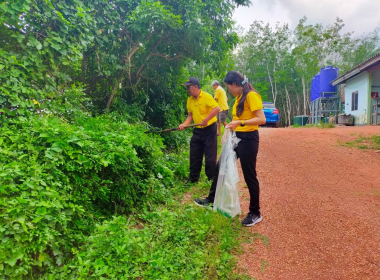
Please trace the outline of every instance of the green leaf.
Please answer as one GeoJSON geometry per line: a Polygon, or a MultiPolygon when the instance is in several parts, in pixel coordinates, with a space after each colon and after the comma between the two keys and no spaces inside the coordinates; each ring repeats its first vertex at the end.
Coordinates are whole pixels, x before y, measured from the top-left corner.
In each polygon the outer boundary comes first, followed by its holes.
{"type": "Polygon", "coordinates": [[[76,161],[81,164],[88,162],[89,160],[85,157],[81,155],[78,155],[78,159],[76,161]]]}
{"type": "Polygon", "coordinates": [[[62,152],[62,148],[58,146],[60,145],[58,143],[54,143],[50,149],[58,153],[62,152]]]}
{"type": "Polygon", "coordinates": [[[43,45],[39,42],[36,43],[36,48],[39,50],[41,50],[42,46],[43,45]]]}
{"type": "Polygon", "coordinates": [[[38,209],[37,207],[36,214],[40,215],[44,215],[48,212],[46,212],[46,207],[39,207],[38,209]]]}
{"type": "Polygon", "coordinates": [[[26,204],[29,202],[25,199],[21,197],[17,197],[16,199],[20,202],[18,203],[26,204]]]}
{"type": "Polygon", "coordinates": [[[39,217],[35,217],[32,221],[34,223],[39,223],[40,220],[44,218],[41,216],[37,216],[39,217]]]}
{"type": "Polygon", "coordinates": [[[23,257],[23,254],[20,252],[15,252],[17,253],[13,253],[11,257],[3,261],[13,267],[16,264],[17,260],[23,257]]]}
{"type": "Polygon", "coordinates": [[[20,101],[19,100],[9,99],[9,103],[10,102],[12,106],[16,106],[20,105],[20,101]]]}
{"type": "Polygon", "coordinates": [[[103,260],[99,258],[97,259],[96,260],[94,265],[97,269],[104,266],[105,266],[105,264],[103,260]]]}
{"type": "Polygon", "coordinates": [[[6,186],[0,186],[0,192],[7,195],[9,193],[5,190],[6,188],[6,186]]]}
{"type": "Polygon", "coordinates": [[[38,136],[41,138],[46,138],[51,136],[47,133],[42,133],[38,136]]]}

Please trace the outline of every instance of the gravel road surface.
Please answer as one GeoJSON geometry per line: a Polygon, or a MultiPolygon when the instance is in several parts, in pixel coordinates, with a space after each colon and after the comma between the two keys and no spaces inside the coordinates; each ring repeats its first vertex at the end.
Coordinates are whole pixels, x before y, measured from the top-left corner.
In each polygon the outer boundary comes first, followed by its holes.
{"type": "MultiPolygon", "coordinates": [[[[380,152],[375,150],[366,150],[339,145],[363,136],[380,135],[380,126],[365,126],[361,127],[338,127],[330,129],[306,128],[260,128],[260,146],[257,169],[261,187],[261,204],[263,219],[262,223],[246,229],[260,236],[253,244],[245,243],[243,254],[239,256],[238,270],[245,270],[251,277],[261,280],[352,279],[380,279],[380,152]]],[[[248,211],[249,195],[242,177],[239,186],[241,207],[245,215],[248,211]]]]}

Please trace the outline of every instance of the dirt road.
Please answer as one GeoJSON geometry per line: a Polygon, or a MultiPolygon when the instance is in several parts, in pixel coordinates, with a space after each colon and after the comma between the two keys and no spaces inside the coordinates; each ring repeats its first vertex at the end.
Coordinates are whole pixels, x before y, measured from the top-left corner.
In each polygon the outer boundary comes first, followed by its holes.
{"type": "MultiPolygon", "coordinates": [[[[380,279],[380,153],[373,150],[365,150],[339,145],[339,141],[343,143],[357,139],[360,134],[364,136],[380,135],[380,127],[366,126],[364,127],[338,127],[331,129],[303,128],[281,128],[277,129],[265,128],[260,129],[260,147],[258,159],[258,175],[261,185],[261,203],[263,222],[247,230],[265,236],[270,243],[266,246],[260,238],[253,244],[244,244],[244,254],[239,256],[238,269],[245,270],[251,276],[259,280],[264,280],[349,279],[380,279]]],[[[240,184],[241,204],[245,215],[248,210],[249,196],[243,179],[240,184]]]]}

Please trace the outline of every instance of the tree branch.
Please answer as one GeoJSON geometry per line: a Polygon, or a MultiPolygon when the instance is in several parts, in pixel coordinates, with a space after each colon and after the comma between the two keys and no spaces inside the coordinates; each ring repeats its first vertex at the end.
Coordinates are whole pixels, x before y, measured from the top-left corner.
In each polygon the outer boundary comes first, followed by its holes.
{"type": "Polygon", "coordinates": [[[162,42],[164,34],[163,33],[157,41],[152,48],[150,52],[146,58],[145,63],[142,64],[139,68],[136,74],[137,77],[139,77],[142,70],[146,63],[153,54],[153,53],[158,45],[162,42]]]}
{"type": "Polygon", "coordinates": [[[107,102],[106,108],[108,111],[110,107],[114,98],[114,96],[120,83],[121,83],[126,69],[123,69],[120,74],[119,78],[113,88],[110,96],[107,102]]]}
{"type": "Polygon", "coordinates": [[[113,88],[110,96],[107,102],[107,103],[106,107],[108,111],[112,103],[116,92],[124,77],[126,70],[125,65],[128,61],[129,78],[131,79],[130,74],[131,65],[130,61],[133,55],[138,51],[140,47],[138,44],[134,44],[134,46],[130,52],[127,57],[124,58],[123,63],[124,68],[121,72],[118,79],[113,88]]]}
{"type": "MultiPolygon", "coordinates": [[[[128,61],[128,68],[129,78],[131,81],[131,59],[133,56],[140,48],[141,47],[139,43],[135,43],[129,35],[128,33],[125,33],[126,37],[129,39],[133,46],[132,50],[129,52],[128,56],[123,59],[123,67],[128,61]]],[[[110,96],[107,102],[107,103],[106,107],[108,111],[112,103],[117,90],[123,79],[126,71],[125,67],[121,72],[118,79],[113,88],[110,96]]],[[[144,41],[148,41],[150,37],[154,35],[156,33],[154,32],[149,34],[149,35],[145,37],[144,41]]],[[[158,44],[161,41],[159,40],[158,44]]]]}
{"type": "Polygon", "coordinates": [[[83,51],[82,60],[82,78],[81,76],[83,85],[85,82],[85,76],[86,66],[86,62],[85,57],[86,59],[85,51],[83,51]]]}
{"type": "Polygon", "coordinates": [[[156,53],[151,55],[161,57],[168,61],[170,61],[176,59],[183,56],[182,55],[182,54],[175,56],[171,58],[167,57],[167,55],[158,53],[156,53]]]}
{"type": "Polygon", "coordinates": [[[95,46],[96,51],[95,51],[97,58],[98,71],[101,72],[100,65],[100,60],[97,46],[95,46]]]}

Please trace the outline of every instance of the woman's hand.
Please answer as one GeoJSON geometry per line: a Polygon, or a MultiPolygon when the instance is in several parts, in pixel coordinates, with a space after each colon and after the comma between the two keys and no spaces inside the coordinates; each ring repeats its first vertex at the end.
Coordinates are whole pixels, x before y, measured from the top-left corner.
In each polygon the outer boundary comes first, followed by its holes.
{"type": "Polygon", "coordinates": [[[241,121],[239,120],[235,120],[237,121],[233,121],[229,123],[226,127],[226,129],[228,129],[235,130],[241,123],[241,121]]]}

